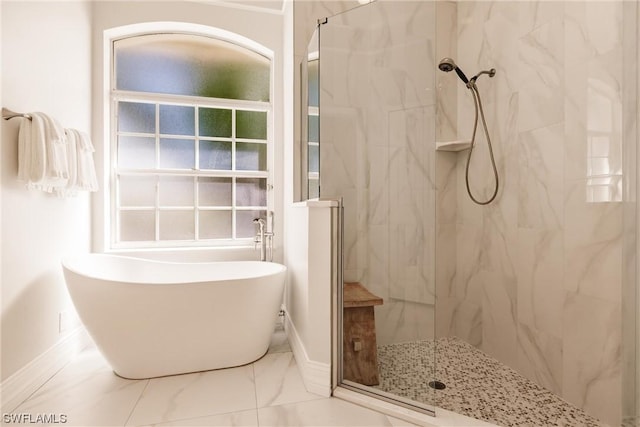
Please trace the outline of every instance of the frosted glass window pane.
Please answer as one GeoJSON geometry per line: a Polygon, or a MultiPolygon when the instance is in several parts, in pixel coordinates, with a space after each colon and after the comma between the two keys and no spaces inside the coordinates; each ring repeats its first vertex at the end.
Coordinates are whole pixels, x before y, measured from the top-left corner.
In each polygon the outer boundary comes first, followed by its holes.
{"type": "Polygon", "coordinates": [[[173,139],[164,138],[160,140],[160,168],[194,169],[195,164],[195,140],[173,139]]]}
{"type": "Polygon", "coordinates": [[[199,239],[228,239],[232,238],[232,215],[231,211],[200,211],[199,216],[199,239]]]}
{"type": "Polygon", "coordinates": [[[594,136],[589,138],[590,142],[588,146],[589,147],[588,156],[593,157],[608,157],[610,154],[612,143],[610,136],[594,136]]]}
{"type": "Polygon", "coordinates": [[[315,179],[309,179],[308,189],[309,195],[308,193],[308,198],[311,199],[319,198],[320,195],[319,180],[315,179]]]}
{"type": "Polygon", "coordinates": [[[226,137],[230,138],[232,135],[232,111],[225,109],[199,108],[199,136],[218,137],[226,137]]]}
{"type": "Polygon", "coordinates": [[[119,176],[119,187],[120,205],[125,207],[129,206],[142,207],[151,207],[155,206],[155,188],[157,180],[156,177],[142,176],[119,176]]]}
{"type": "Polygon", "coordinates": [[[155,168],[155,151],[156,149],[155,138],[118,136],[118,164],[119,168],[134,169],[144,169],[155,168]]]}
{"type": "Polygon", "coordinates": [[[194,177],[185,177],[161,176],[159,182],[159,202],[160,206],[179,206],[188,207],[194,205],[194,177]]]}
{"type": "Polygon", "coordinates": [[[227,170],[231,170],[232,164],[232,157],[231,152],[232,146],[230,142],[214,141],[200,141],[199,146],[200,151],[199,154],[199,165],[200,169],[227,170]]]}
{"type": "Polygon", "coordinates": [[[267,112],[245,111],[236,111],[236,138],[257,139],[267,139],[267,112]]]}
{"type": "Polygon", "coordinates": [[[198,186],[199,202],[201,206],[232,206],[232,178],[202,177],[198,179],[198,186]]]}
{"type": "Polygon", "coordinates": [[[266,206],[266,178],[236,178],[236,206],[266,206]]]}
{"type": "Polygon", "coordinates": [[[236,170],[267,171],[267,148],[266,144],[242,143],[236,143],[236,170]]]}
{"type": "Polygon", "coordinates": [[[259,54],[229,42],[203,36],[180,34],[152,34],[122,39],[114,42],[116,79],[116,89],[146,92],[263,101],[268,101],[270,97],[270,60],[259,54]]]}
{"type": "Polygon", "coordinates": [[[319,142],[319,116],[318,116],[312,115],[314,116],[308,116],[308,142],[319,142]]]}
{"type": "Polygon", "coordinates": [[[160,134],[181,135],[195,135],[195,108],[193,107],[166,105],[161,105],[159,113],[160,117],[159,125],[160,125],[160,134]]]}
{"type": "Polygon", "coordinates": [[[319,172],[319,146],[317,145],[311,145],[310,143],[308,151],[309,159],[309,172],[319,172]]]}
{"type": "Polygon", "coordinates": [[[256,218],[263,218],[266,222],[266,210],[254,210],[250,211],[237,211],[236,216],[236,238],[247,238],[254,237],[257,231],[256,226],[252,221],[256,218]]]}
{"type": "Polygon", "coordinates": [[[155,240],[155,213],[152,211],[120,211],[120,241],[151,241],[155,240]]]}
{"type": "Polygon", "coordinates": [[[319,106],[319,60],[313,60],[308,62],[308,106],[319,106]]]}
{"type": "Polygon", "coordinates": [[[160,240],[191,240],[195,239],[195,226],[194,211],[190,210],[188,211],[161,211],[159,215],[160,221],[160,228],[159,230],[160,240]]]}
{"type": "Polygon", "coordinates": [[[118,130],[124,132],[155,133],[155,126],[156,122],[155,118],[156,108],[155,104],[124,102],[118,102],[118,130]]]}

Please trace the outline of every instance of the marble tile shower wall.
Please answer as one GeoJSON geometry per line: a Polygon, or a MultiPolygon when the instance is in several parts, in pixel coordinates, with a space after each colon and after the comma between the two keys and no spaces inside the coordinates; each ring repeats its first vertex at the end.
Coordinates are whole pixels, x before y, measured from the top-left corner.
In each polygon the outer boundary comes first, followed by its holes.
{"type": "MultiPolygon", "coordinates": [[[[623,204],[621,192],[622,164],[622,75],[623,51],[622,34],[623,2],[514,2],[484,1],[443,4],[441,10],[457,26],[454,33],[457,63],[468,72],[496,67],[496,78],[479,80],[502,184],[497,202],[483,208],[470,202],[464,187],[464,155],[452,162],[450,153],[437,158],[438,177],[456,174],[455,187],[439,185],[438,202],[456,200],[455,209],[448,213],[439,206],[438,235],[447,259],[456,258],[455,268],[438,260],[438,336],[457,335],[608,424],[620,425],[621,379],[621,317],[623,204]],[[442,240],[450,240],[455,225],[456,242],[447,246],[442,240]]],[[[460,83],[455,107],[439,105],[439,125],[454,114],[459,138],[469,138],[473,119],[473,104],[469,94],[460,83]]],[[[478,195],[490,194],[492,177],[483,139],[471,167],[472,189],[478,195]]]]}
{"type": "Polygon", "coordinates": [[[435,2],[377,2],[331,18],[328,25],[321,26],[321,191],[323,197],[343,196],[345,206],[345,281],[361,281],[371,291],[384,299],[384,304],[376,308],[376,325],[378,345],[433,337],[435,290],[434,258],[435,238],[435,99],[434,81],[435,69],[435,2]]]}

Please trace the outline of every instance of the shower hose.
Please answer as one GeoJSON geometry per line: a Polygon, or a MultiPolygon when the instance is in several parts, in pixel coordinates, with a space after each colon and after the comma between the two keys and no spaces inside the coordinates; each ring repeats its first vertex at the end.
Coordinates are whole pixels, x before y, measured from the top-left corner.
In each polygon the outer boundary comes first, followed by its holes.
{"type": "Polygon", "coordinates": [[[475,110],[475,117],[473,130],[465,171],[465,179],[467,192],[472,201],[479,205],[486,205],[490,203],[496,198],[499,187],[499,177],[493,152],[491,139],[488,131],[481,100],[474,78],[470,80],[467,86],[473,95],[475,110]],[[469,181],[469,170],[471,158],[475,147],[478,122],[479,115],[480,116],[487,141],[491,163],[495,180],[495,187],[493,193],[490,198],[485,201],[482,201],[475,198],[471,191],[469,181]]]}

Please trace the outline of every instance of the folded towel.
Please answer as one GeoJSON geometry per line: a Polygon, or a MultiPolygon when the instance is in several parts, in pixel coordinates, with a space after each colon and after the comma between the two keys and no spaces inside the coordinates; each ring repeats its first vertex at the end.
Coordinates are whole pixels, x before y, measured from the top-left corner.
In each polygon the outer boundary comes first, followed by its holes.
{"type": "Polygon", "coordinates": [[[19,147],[18,178],[26,183],[27,188],[37,189],[62,196],[71,196],[76,194],[78,190],[98,191],[97,179],[93,157],[94,149],[87,134],[73,129],[63,129],[56,120],[43,113],[30,113],[32,120],[22,120],[19,132],[19,147]]]}
{"type": "Polygon", "coordinates": [[[35,173],[32,169],[31,154],[31,130],[32,124],[30,120],[22,120],[19,130],[18,139],[18,179],[26,182],[30,180],[32,172],[35,173]]]}
{"type": "Polygon", "coordinates": [[[40,183],[44,180],[46,172],[46,146],[44,138],[44,125],[40,117],[33,117],[32,120],[22,120],[19,132],[19,140],[18,155],[19,159],[18,170],[18,178],[27,183],[27,186],[40,183]]]}
{"type": "Polygon", "coordinates": [[[88,135],[75,129],[66,129],[67,137],[69,144],[69,149],[74,151],[74,155],[69,157],[70,166],[69,169],[69,183],[67,187],[67,191],[75,192],[79,190],[90,191],[98,191],[97,178],[93,156],[93,152],[95,151],[88,135]]]}
{"type": "Polygon", "coordinates": [[[65,134],[67,142],[67,154],[68,178],[66,187],[60,189],[56,192],[61,196],[66,196],[64,197],[75,196],[77,193],[77,181],[78,147],[78,140],[77,133],[70,129],[66,129],[65,134]]]}
{"type": "Polygon", "coordinates": [[[78,185],[80,189],[93,192],[98,191],[98,183],[93,154],[95,150],[88,135],[83,132],[78,132],[80,137],[78,147],[79,147],[78,156],[78,185]]]}
{"type": "Polygon", "coordinates": [[[56,120],[49,116],[43,113],[34,113],[31,117],[40,117],[44,125],[44,135],[47,157],[47,169],[45,181],[41,184],[44,191],[51,192],[67,186],[68,176],[67,141],[65,135],[64,130],[56,120]]]}

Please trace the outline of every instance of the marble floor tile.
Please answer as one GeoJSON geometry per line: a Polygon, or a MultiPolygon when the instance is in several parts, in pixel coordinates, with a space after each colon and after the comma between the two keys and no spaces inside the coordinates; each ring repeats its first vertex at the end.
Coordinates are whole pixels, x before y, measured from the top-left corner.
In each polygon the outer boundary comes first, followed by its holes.
{"type": "Polygon", "coordinates": [[[76,359],[59,372],[13,412],[17,414],[63,414],[69,419],[65,425],[89,427],[96,426],[261,426],[413,426],[413,424],[337,398],[327,398],[309,393],[305,389],[297,366],[284,335],[275,332],[270,352],[254,363],[241,367],[144,380],[129,380],[118,377],[95,347],[86,350],[76,359]]]}
{"type": "Polygon", "coordinates": [[[276,406],[272,406],[258,409],[259,426],[295,426],[299,427],[312,426],[323,426],[330,427],[343,426],[347,427],[366,426],[373,426],[377,427],[398,425],[392,423],[388,416],[380,413],[336,398],[325,398],[321,399],[298,403],[276,406]]]}
{"type": "Polygon", "coordinates": [[[404,420],[390,416],[386,416],[391,426],[396,427],[412,427],[417,425],[404,420]]]}
{"type": "Polygon", "coordinates": [[[186,426],[219,427],[258,427],[258,418],[256,409],[211,416],[200,417],[174,421],[165,423],[153,424],[148,426],[159,426],[157,427],[173,426],[188,427],[186,426]]]}
{"type": "Polygon", "coordinates": [[[126,380],[115,375],[96,349],[92,348],[81,353],[78,358],[60,371],[14,411],[15,414],[28,413],[33,415],[44,414],[64,414],[67,419],[66,426],[105,426],[124,425],[148,381],[144,380],[126,380]]]}
{"type": "Polygon", "coordinates": [[[255,390],[252,365],[246,365],[241,367],[151,379],[132,413],[127,425],[144,425],[246,410],[256,408],[255,390]]]}
{"type": "Polygon", "coordinates": [[[290,352],[292,351],[290,346],[284,329],[280,327],[275,330],[272,336],[268,351],[268,353],[275,353],[290,352]]]}
{"type": "Polygon", "coordinates": [[[272,406],[318,399],[323,397],[306,391],[303,381],[292,353],[288,352],[286,353],[280,353],[268,354],[253,364],[254,368],[257,404],[258,407],[272,406]]]}

